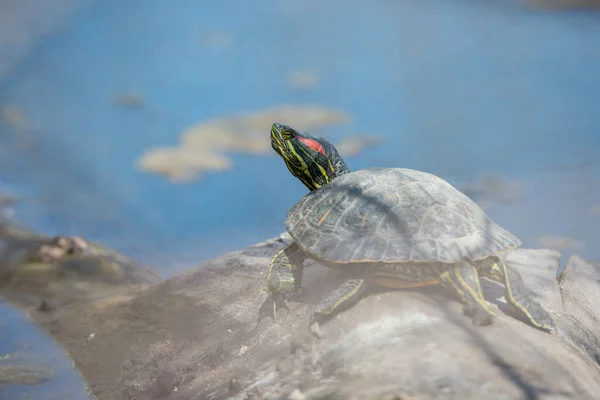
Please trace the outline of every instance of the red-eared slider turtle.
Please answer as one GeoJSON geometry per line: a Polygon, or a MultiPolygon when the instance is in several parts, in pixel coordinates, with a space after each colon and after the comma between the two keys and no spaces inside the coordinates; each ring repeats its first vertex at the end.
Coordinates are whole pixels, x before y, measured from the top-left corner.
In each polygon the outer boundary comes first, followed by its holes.
{"type": "Polygon", "coordinates": [[[304,260],[309,257],[326,266],[361,272],[360,276],[349,279],[318,305],[311,318],[312,326],[359,299],[368,283],[393,288],[407,288],[439,284],[457,294],[465,305],[465,312],[477,326],[491,324],[493,314],[483,296],[479,280],[484,277],[505,285],[505,299],[535,327],[550,332],[555,326],[550,314],[530,297],[519,272],[502,261],[498,254],[522,244],[517,237],[494,223],[472,200],[439,177],[423,172],[400,168],[370,168],[351,172],[332,144],[321,138],[298,132],[289,127],[275,123],[271,130],[271,143],[274,150],[282,157],[291,173],[311,191],[292,207],[286,218],[286,226],[294,241],[275,255],[271,262],[267,288],[274,301],[274,314],[278,305],[287,305],[285,297],[300,288],[304,260]]]}

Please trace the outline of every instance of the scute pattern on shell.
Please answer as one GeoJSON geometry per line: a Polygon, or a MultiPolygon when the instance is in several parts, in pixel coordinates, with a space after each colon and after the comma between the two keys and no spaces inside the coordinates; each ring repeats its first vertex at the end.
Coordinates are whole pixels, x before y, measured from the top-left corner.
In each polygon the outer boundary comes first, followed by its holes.
{"type": "Polygon", "coordinates": [[[400,168],[369,168],[342,175],[326,185],[308,194],[292,207],[286,219],[286,225],[290,234],[304,250],[323,260],[342,263],[368,261],[424,261],[454,263],[464,259],[481,260],[500,251],[520,246],[521,242],[516,236],[495,224],[471,199],[437,176],[424,172],[400,168]]]}

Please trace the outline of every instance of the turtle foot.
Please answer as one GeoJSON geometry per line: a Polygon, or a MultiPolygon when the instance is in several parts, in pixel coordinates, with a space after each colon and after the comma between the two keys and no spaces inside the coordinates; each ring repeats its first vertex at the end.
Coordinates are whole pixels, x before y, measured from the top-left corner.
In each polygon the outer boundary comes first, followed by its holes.
{"type": "Polygon", "coordinates": [[[467,305],[469,306],[464,306],[463,311],[465,315],[470,317],[474,326],[478,327],[485,326],[492,324],[493,320],[493,316],[487,311],[481,307],[477,305],[467,305]]]}

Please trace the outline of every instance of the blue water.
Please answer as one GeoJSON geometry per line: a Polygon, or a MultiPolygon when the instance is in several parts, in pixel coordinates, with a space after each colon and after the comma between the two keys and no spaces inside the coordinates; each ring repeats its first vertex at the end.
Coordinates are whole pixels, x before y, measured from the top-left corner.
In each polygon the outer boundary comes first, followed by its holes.
{"type": "Polygon", "coordinates": [[[426,0],[414,1],[317,1],[289,2],[270,0],[255,2],[224,1],[212,3],[182,0],[175,6],[156,0],[101,1],[53,37],[42,43],[0,86],[0,102],[24,108],[33,127],[29,134],[37,146],[21,150],[5,136],[3,142],[12,150],[0,166],[3,180],[17,186],[24,199],[16,214],[21,221],[47,232],[73,233],[100,240],[154,265],[166,275],[231,249],[239,248],[281,233],[286,212],[306,191],[276,157],[234,155],[234,168],[226,173],[209,173],[200,183],[178,186],[161,177],[135,170],[135,161],[147,148],[174,145],[181,131],[198,121],[283,104],[317,104],[347,112],[353,117],[350,125],[331,128],[334,138],[348,132],[376,133],[384,138],[384,145],[349,161],[352,169],[374,166],[400,166],[430,171],[458,184],[478,179],[485,174],[498,174],[526,185],[525,200],[509,205],[494,205],[489,211],[496,221],[521,237],[530,247],[539,247],[534,238],[548,234],[572,237],[584,245],[576,250],[584,256],[600,258],[595,227],[600,219],[587,211],[600,202],[598,150],[600,146],[600,13],[577,11],[543,12],[525,8],[515,2],[426,0]],[[296,90],[285,86],[285,75],[296,70],[316,71],[320,82],[315,88],[296,90]],[[127,89],[142,93],[147,107],[133,110],[115,107],[110,99],[127,89]],[[202,46],[201,38],[211,32],[225,32],[233,39],[230,47],[202,46]]]}
{"type": "Polygon", "coordinates": [[[37,400],[79,400],[90,399],[87,394],[86,388],[80,375],[73,369],[71,359],[59,348],[25,316],[17,309],[0,302],[0,357],[9,356],[2,359],[2,365],[18,365],[27,364],[48,365],[52,367],[54,371],[50,379],[43,383],[36,385],[0,385],[0,400],[30,399],[37,400]]]}

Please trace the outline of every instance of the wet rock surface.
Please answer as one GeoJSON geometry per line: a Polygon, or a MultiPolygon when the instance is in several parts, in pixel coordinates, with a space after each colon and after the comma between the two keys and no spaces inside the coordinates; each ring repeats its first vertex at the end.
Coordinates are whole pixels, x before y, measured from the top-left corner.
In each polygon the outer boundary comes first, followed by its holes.
{"type": "Polygon", "coordinates": [[[50,299],[56,298],[58,302],[90,296],[94,297],[102,296],[103,291],[138,285],[151,285],[159,282],[160,278],[156,272],[98,243],[89,242],[80,237],[57,236],[49,237],[25,230],[13,225],[0,225],[0,289],[3,295],[10,297],[28,295],[40,300],[40,309],[48,311],[56,306],[50,299]]]}
{"type": "Polygon", "coordinates": [[[518,268],[535,298],[551,313],[559,328],[554,335],[539,331],[522,322],[506,307],[501,286],[483,280],[485,294],[497,316],[491,326],[476,328],[462,312],[462,305],[440,287],[414,290],[372,290],[366,297],[322,326],[324,337],[316,340],[307,330],[308,318],[317,302],[343,280],[339,273],[316,264],[306,266],[303,282],[304,292],[290,302],[290,310],[280,310],[276,324],[269,316],[264,290],[270,258],[290,239],[284,236],[206,262],[185,273],[137,293],[122,294],[69,303],[49,311],[26,305],[33,318],[57,339],[69,353],[99,399],[474,399],[594,399],[600,391],[600,371],[597,361],[598,315],[600,270],[597,264],[572,256],[558,281],[556,277],[561,254],[552,250],[517,249],[503,255],[504,261],[518,268]]]}
{"type": "MultiPolygon", "coordinates": [[[[71,304],[80,304],[86,309],[101,301],[113,302],[117,299],[130,296],[160,281],[159,276],[152,270],[132,260],[97,243],[88,242],[82,238],[62,236],[48,237],[20,227],[8,221],[0,221],[0,297],[26,311],[35,320],[35,314],[46,314],[51,319],[56,311],[71,304]]],[[[17,354],[0,354],[0,384],[12,388],[8,398],[16,394],[14,385],[39,385],[52,380],[47,387],[53,387],[53,364],[64,361],[57,355],[53,357],[50,365],[33,363],[17,354]]],[[[14,341],[24,336],[30,339],[36,336],[24,323],[11,319],[3,313],[0,323],[0,332],[8,328],[14,335],[2,338],[8,342],[5,347],[14,348],[14,341]]],[[[49,343],[40,346],[32,341],[27,347],[43,349],[53,354],[61,354],[48,347],[49,343]]],[[[79,374],[66,375],[63,367],[56,385],[69,378],[76,380],[79,374]]],[[[53,324],[48,324],[44,329],[52,335],[54,331],[53,324]]],[[[80,394],[81,387],[72,387],[65,390],[80,394]]],[[[85,326],[77,324],[79,328],[85,330],[85,326]]],[[[0,388],[0,398],[4,391],[0,388]]]]}

